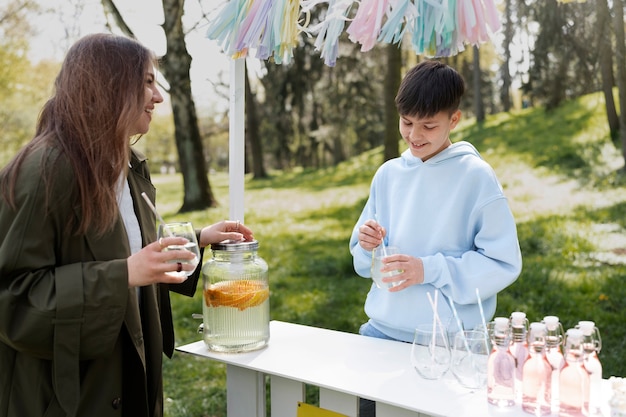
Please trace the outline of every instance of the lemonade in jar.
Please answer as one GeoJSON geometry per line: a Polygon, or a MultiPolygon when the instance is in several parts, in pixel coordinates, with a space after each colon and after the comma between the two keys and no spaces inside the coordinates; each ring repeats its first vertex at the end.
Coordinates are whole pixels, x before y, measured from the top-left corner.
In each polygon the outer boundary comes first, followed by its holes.
{"type": "Polygon", "coordinates": [[[259,242],[226,241],[211,245],[213,257],[202,266],[203,283],[203,332],[204,340],[209,349],[222,352],[243,352],[263,348],[269,342],[269,288],[267,263],[257,253],[259,242]]]}

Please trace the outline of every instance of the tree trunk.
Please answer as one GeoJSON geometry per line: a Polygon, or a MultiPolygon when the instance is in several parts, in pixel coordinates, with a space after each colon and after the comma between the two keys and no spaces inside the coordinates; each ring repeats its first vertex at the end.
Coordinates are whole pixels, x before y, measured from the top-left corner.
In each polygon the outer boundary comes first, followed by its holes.
{"type": "Polygon", "coordinates": [[[485,113],[483,101],[482,97],[481,82],[480,54],[478,46],[473,46],[473,78],[474,100],[474,110],[477,123],[483,123],[485,119],[485,113]]]}
{"type": "Polygon", "coordinates": [[[245,133],[246,141],[249,146],[249,149],[252,160],[252,165],[253,179],[266,178],[267,174],[265,169],[263,160],[262,143],[259,134],[260,128],[258,118],[257,105],[255,97],[252,93],[250,85],[247,66],[246,65],[245,74],[245,100],[246,116],[245,120],[246,126],[245,133]]]}
{"type": "MultiPolygon", "coordinates": [[[[184,212],[198,210],[216,206],[217,202],[213,196],[207,174],[206,163],[204,159],[203,148],[197,120],[195,105],[192,97],[190,75],[191,57],[186,48],[182,22],[184,0],[162,0],[165,19],[163,26],[166,38],[167,52],[163,58],[159,68],[165,78],[170,85],[169,94],[171,102],[175,129],[175,138],[179,159],[180,170],[183,177],[184,197],[183,204],[179,211],[184,212]]],[[[119,28],[128,36],[135,37],[132,31],[125,22],[112,0],[101,0],[105,11],[113,16],[119,28]]]]}
{"type": "Polygon", "coordinates": [[[184,185],[184,200],[180,212],[193,211],[216,206],[217,203],[212,193],[208,178],[201,137],[198,125],[195,104],[192,98],[190,75],[191,57],[186,48],[185,39],[182,23],[184,0],[163,0],[164,16],[165,17],[163,26],[166,37],[167,47],[167,52],[162,61],[161,69],[170,86],[170,96],[175,128],[175,137],[179,158],[179,163],[184,185]]]}
{"type": "Polygon", "coordinates": [[[611,139],[616,146],[619,146],[619,135],[620,127],[613,94],[613,86],[615,81],[613,74],[613,64],[611,47],[610,14],[608,7],[607,0],[597,0],[596,6],[598,42],[597,40],[599,62],[601,71],[602,87],[605,99],[605,104],[611,139]]]}
{"type": "Polygon", "coordinates": [[[387,76],[385,80],[385,88],[384,92],[385,100],[385,127],[384,150],[384,161],[394,158],[399,157],[399,118],[395,102],[395,97],[401,82],[402,72],[402,51],[400,46],[395,44],[390,44],[386,46],[387,67],[387,76]]]}
{"type": "Polygon", "coordinates": [[[510,91],[511,87],[510,62],[511,55],[510,50],[514,30],[513,23],[511,20],[511,0],[505,0],[505,17],[503,26],[504,36],[504,42],[503,42],[505,51],[504,56],[504,61],[501,68],[502,80],[503,84],[500,96],[501,101],[504,112],[509,112],[511,108],[511,104],[510,91]]]}
{"type": "Polygon", "coordinates": [[[619,93],[619,98],[620,112],[619,119],[620,123],[619,132],[620,141],[622,148],[622,154],[626,162],[626,61],[626,49],[624,29],[624,23],[623,0],[613,0],[614,16],[614,25],[616,44],[617,81],[619,93]]]}

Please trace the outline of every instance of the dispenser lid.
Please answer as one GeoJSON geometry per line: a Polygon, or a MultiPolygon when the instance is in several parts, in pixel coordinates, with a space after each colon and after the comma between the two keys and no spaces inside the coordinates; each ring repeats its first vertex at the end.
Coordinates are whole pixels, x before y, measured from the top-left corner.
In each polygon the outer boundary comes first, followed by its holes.
{"type": "Polygon", "coordinates": [[[226,240],[221,242],[211,244],[211,249],[214,250],[224,251],[231,252],[239,252],[254,251],[258,249],[259,244],[257,240],[249,241],[244,241],[226,240]]]}

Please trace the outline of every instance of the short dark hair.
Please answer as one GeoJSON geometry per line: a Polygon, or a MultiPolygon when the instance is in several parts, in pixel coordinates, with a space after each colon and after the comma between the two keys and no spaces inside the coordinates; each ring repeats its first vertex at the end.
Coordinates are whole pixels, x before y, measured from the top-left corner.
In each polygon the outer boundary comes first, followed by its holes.
{"type": "Polygon", "coordinates": [[[465,84],[463,79],[457,71],[442,62],[434,60],[426,60],[411,68],[404,77],[402,81],[395,99],[397,110],[400,115],[424,117],[430,117],[442,111],[448,111],[450,115],[459,108],[460,101],[465,91],[465,84]]]}

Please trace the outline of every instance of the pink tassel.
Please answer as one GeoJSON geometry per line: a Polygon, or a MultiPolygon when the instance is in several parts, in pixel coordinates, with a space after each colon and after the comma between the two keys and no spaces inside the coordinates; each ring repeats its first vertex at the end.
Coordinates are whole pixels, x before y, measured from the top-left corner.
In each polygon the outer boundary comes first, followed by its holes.
{"type": "Polygon", "coordinates": [[[361,0],[357,13],[346,31],[351,41],[357,43],[362,43],[361,51],[365,52],[370,50],[374,47],[381,30],[383,18],[389,11],[389,0],[361,0]]]}

